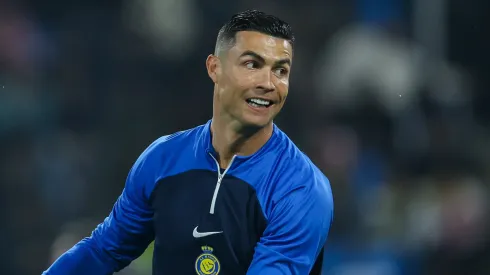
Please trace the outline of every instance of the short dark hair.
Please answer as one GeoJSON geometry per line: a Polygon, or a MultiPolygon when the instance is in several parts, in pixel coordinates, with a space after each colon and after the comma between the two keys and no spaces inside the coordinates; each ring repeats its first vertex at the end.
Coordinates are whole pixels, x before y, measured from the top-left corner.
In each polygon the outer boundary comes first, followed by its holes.
{"type": "Polygon", "coordinates": [[[247,10],[233,15],[229,21],[221,28],[218,34],[216,45],[216,55],[223,48],[226,46],[233,46],[235,42],[236,34],[241,31],[254,31],[275,37],[285,39],[293,46],[295,38],[290,25],[286,22],[273,15],[267,14],[263,12],[255,10],[247,10]]]}

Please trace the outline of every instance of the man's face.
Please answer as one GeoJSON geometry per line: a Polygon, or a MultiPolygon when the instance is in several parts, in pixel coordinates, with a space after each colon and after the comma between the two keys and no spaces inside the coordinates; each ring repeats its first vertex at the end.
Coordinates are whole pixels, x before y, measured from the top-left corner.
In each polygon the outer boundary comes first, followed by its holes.
{"type": "Polygon", "coordinates": [[[292,59],[292,46],[287,40],[252,31],[244,31],[236,33],[236,42],[234,46],[225,52],[218,58],[213,59],[217,64],[215,68],[214,79],[208,63],[208,72],[218,88],[216,93],[214,102],[220,110],[220,114],[228,115],[245,126],[263,127],[269,124],[281,110],[283,106],[288,93],[290,72],[292,59]]]}

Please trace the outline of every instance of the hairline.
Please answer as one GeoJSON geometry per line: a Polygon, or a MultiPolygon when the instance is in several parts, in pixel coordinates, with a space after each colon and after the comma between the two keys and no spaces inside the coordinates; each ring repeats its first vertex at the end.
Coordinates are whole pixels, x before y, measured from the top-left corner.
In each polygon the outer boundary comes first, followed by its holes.
{"type": "Polygon", "coordinates": [[[234,32],[233,36],[229,38],[222,37],[224,31],[220,30],[215,47],[214,55],[218,56],[234,47],[236,44],[236,37],[238,33],[245,32],[254,32],[269,36],[278,39],[282,39],[286,41],[290,44],[292,49],[294,48],[293,42],[289,39],[277,36],[272,35],[268,33],[259,30],[251,29],[243,29],[245,30],[241,30],[234,32]],[[225,45],[227,46],[222,46],[225,45]]]}

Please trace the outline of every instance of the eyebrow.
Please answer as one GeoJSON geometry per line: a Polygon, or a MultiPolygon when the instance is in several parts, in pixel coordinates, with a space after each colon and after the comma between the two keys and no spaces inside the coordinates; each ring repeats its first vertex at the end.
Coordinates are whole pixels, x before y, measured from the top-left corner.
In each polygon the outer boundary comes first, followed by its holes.
{"type": "MultiPolygon", "coordinates": [[[[250,56],[262,63],[266,63],[265,59],[260,55],[257,53],[253,51],[247,50],[240,55],[240,57],[250,56]]],[[[287,65],[291,66],[291,60],[288,58],[283,58],[285,59],[281,59],[275,62],[275,65],[282,65],[289,64],[287,65]]]]}

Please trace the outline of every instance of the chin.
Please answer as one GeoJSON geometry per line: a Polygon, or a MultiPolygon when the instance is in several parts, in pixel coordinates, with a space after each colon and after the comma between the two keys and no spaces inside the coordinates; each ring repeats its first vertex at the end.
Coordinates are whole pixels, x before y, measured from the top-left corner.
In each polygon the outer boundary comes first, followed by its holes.
{"type": "Polygon", "coordinates": [[[246,116],[241,119],[241,121],[243,126],[247,128],[257,128],[257,129],[266,127],[272,123],[272,119],[271,118],[252,116],[254,117],[246,116]]]}

